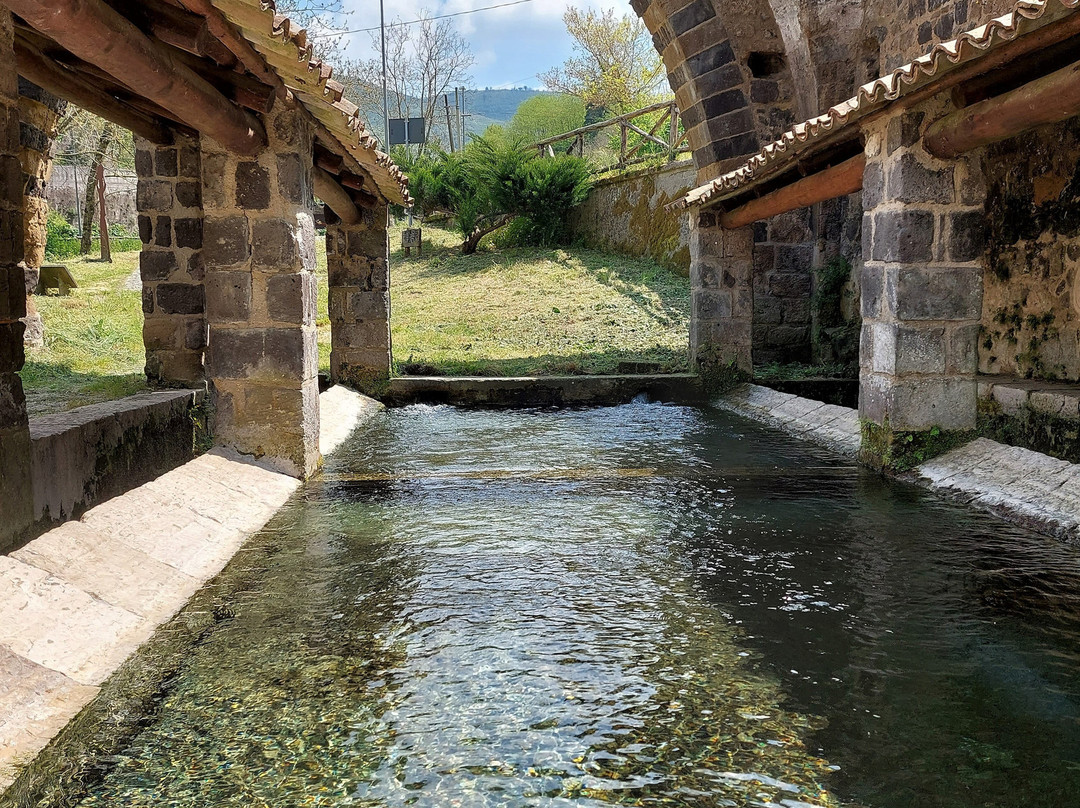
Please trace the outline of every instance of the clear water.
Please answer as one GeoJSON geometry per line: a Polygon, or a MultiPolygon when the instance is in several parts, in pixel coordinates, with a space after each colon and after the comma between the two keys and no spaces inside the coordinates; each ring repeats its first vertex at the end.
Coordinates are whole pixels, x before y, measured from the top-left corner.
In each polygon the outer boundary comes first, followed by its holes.
{"type": "Polygon", "coordinates": [[[387,413],[363,429],[269,527],[278,548],[254,588],[239,595],[232,617],[198,647],[141,733],[122,754],[99,763],[107,772],[83,806],[787,806],[1066,806],[1080,802],[1080,552],[881,478],[781,435],[715,411],[637,404],[613,409],[549,412],[468,412],[420,406],[387,413]]]}

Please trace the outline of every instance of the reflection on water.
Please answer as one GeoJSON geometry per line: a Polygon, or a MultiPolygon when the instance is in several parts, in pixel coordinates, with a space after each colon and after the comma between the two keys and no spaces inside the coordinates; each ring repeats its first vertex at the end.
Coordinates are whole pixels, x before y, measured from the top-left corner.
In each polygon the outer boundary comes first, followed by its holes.
{"type": "Polygon", "coordinates": [[[1072,804],[1080,782],[1080,683],[1080,556],[1073,550],[891,484],[807,446],[717,412],[640,404],[602,410],[500,413],[417,407],[392,412],[369,424],[269,527],[281,547],[255,589],[238,595],[233,618],[198,648],[141,734],[121,756],[100,763],[108,773],[82,805],[167,806],[561,806],[999,806],[1072,804]]]}

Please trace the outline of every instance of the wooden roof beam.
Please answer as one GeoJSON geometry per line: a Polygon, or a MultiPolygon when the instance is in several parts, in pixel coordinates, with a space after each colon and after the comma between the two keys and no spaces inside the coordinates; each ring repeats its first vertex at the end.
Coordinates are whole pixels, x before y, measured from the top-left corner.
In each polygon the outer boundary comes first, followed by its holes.
{"type": "Polygon", "coordinates": [[[252,114],[236,106],[208,82],[155,43],[126,18],[100,0],[4,0],[5,5],[37,29],[80,58],[103,69],[121,83],[137,89],[142,96],[168,110],[191,126],[237,154],[250,155],[265,147],[267,139],[262,123],[252,114]]]}
{"type": "Polygon", "coordinates": [[[172,142],[172,133],[170,127],[158,117],[135,110],[83,78],[33,49],[17,37],[15,43],[15,53],[18,73],[48,91],[132,131],[136,134],[158,144],[168,144],[172,142]]]}
{"type": "Polygon", "coordinates": [[[316,167],[313,170],[313,188],[315,195],[324,202],[345,225],[353,225],[360,221],[360,214],[353,200],[333,176],[323,169],[316,167]]]}
{"type": "Polygon", "coordinates": [[[1060,122],[1080,114],[1080,61],[1070,65],[1003,94],[977,103],[946,116],[930,126],[925,134],[925,144],[928,151],[935,156],[944,159],[956,157],[973,149],[1000,141],[1045,124],[1060,122]]]}
{"type": "Polygon", "coordinates": [[[860,154],[839,164],[825,169],[723,213],[719,216],[720,224],[727,229],[736,229],[761,220],[861,190],[866,159],[865,154],[860,154]]]}

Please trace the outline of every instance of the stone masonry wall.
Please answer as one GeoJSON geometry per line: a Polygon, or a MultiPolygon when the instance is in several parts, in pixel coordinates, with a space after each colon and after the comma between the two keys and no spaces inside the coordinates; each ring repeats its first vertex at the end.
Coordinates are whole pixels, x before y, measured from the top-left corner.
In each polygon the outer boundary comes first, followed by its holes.
{"type": "Polygon", "coordinates": [[[331,324],[331,377],[334,382],[343,382],[361,391],[372,392],[389,378],[391,366],[388,213],[386,205],[373,208],[360,208],[361,220],[353,225],[342,225],[328,209],[326,235],[329,296],[328,305],[331,324]]]}
{"type": "Polygon", "coordinates": [[[138,227],[143,246],[140,258],[144,322],[143,333],[146,350],[146,376],[152,384],[167,386],[188,386],[197,384],[203,380],[203,355],[206,344],[205,292],[203,284],[205,273],[202,257],[203,221],[200,150],[197,140],[177,135],[175,145],[157,146],[141,138],[136,138],[136,169],[139,177],[137,195],[138,227]]]}
{"type": "Polygon", "coordinates": [[[302,478],[314,472],[319,462],[318,357],[315,324],[316,309],[315,234],[311,207],[313,132],[296,110],[281,109],[265,117],[269,145],[255,157],[238,157],[205,136],[201,141],[204,220],[203,253],[209,333],[206,363],[214,410],[213,434],[218,443],[264,460],[278,470],[302,478]]]}
{"type": "Polygon", "coordinates": [[[864,176],[863,258],[860,416],[895,431],[974,428],[976,411],[976,341],[982,301],[983,210],[985,191],[977,156],[945,162],[932,158],[919,143],[926,124],[948,112],[947,102],[935,101],[879,122],[866,133],[867,164],[864,176]]]}
{"type": "Polygon", "coordinates": [[[570,213],[572,234],[591,246],[633,256],[647,256],[683,275],[689,274],[689,219],[684,213],[666,211],[665,206],[691,188],[695,180],[693,164],[684,160],[659,169],[651,169],[602,181],[592,188],[587,199],[570,213]]]}
{"type": "Polygon", "coordinates": [[[11,13],[0,7],[0,322],[0,553],[10,548],[32,521],[32,490],[30,470],[30,441],[24,392],[18,372],[24,364],[23,338],[26,295],[24,273],[20,263],[23,257],[23,177],[19,157],[20,148],[17,79],[13,49],[13,29],[11,13]]]}
{"type": "Polygon", "coordinates": [[[692,365],[705,375],[732,367],[751,375],[753,368],[753,329],[754,307],[753,227],[728,230],[718,224],[715,212],[702,211],[692,215],[691,236],[691,297],[690,351],[692,365]]]}
{"type": "Polygon", "coordinates": [[[807,362],[811,361],[810,312],[814,250],[810,208],[803,208],[754,224],[754,267],[753,290],[754,295],[753,354],[755,363],[774,363],[807,362]]]}
{"type": "Polygon", "coordinates": [[[1049,126],[989,147],[985,167],[988,185],[987,223],[988,245],[979,362],[981,372],[1048,380],[1080,381],[1080,118],[1064,124],[1049,126]]]}

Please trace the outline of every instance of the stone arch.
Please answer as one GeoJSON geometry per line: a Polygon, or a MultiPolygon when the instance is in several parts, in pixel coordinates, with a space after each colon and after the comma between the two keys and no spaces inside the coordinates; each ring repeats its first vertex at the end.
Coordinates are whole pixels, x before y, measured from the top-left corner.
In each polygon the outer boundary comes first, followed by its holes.
{"type": "Polygon", "coordinates": [[[797,111],[791,61],[769,0],[632,0],[631,5],[653,35],[654,45],[661,56],[686,127],[699,182],[707,181],[733,166],[794,123],[797,111]]]}

